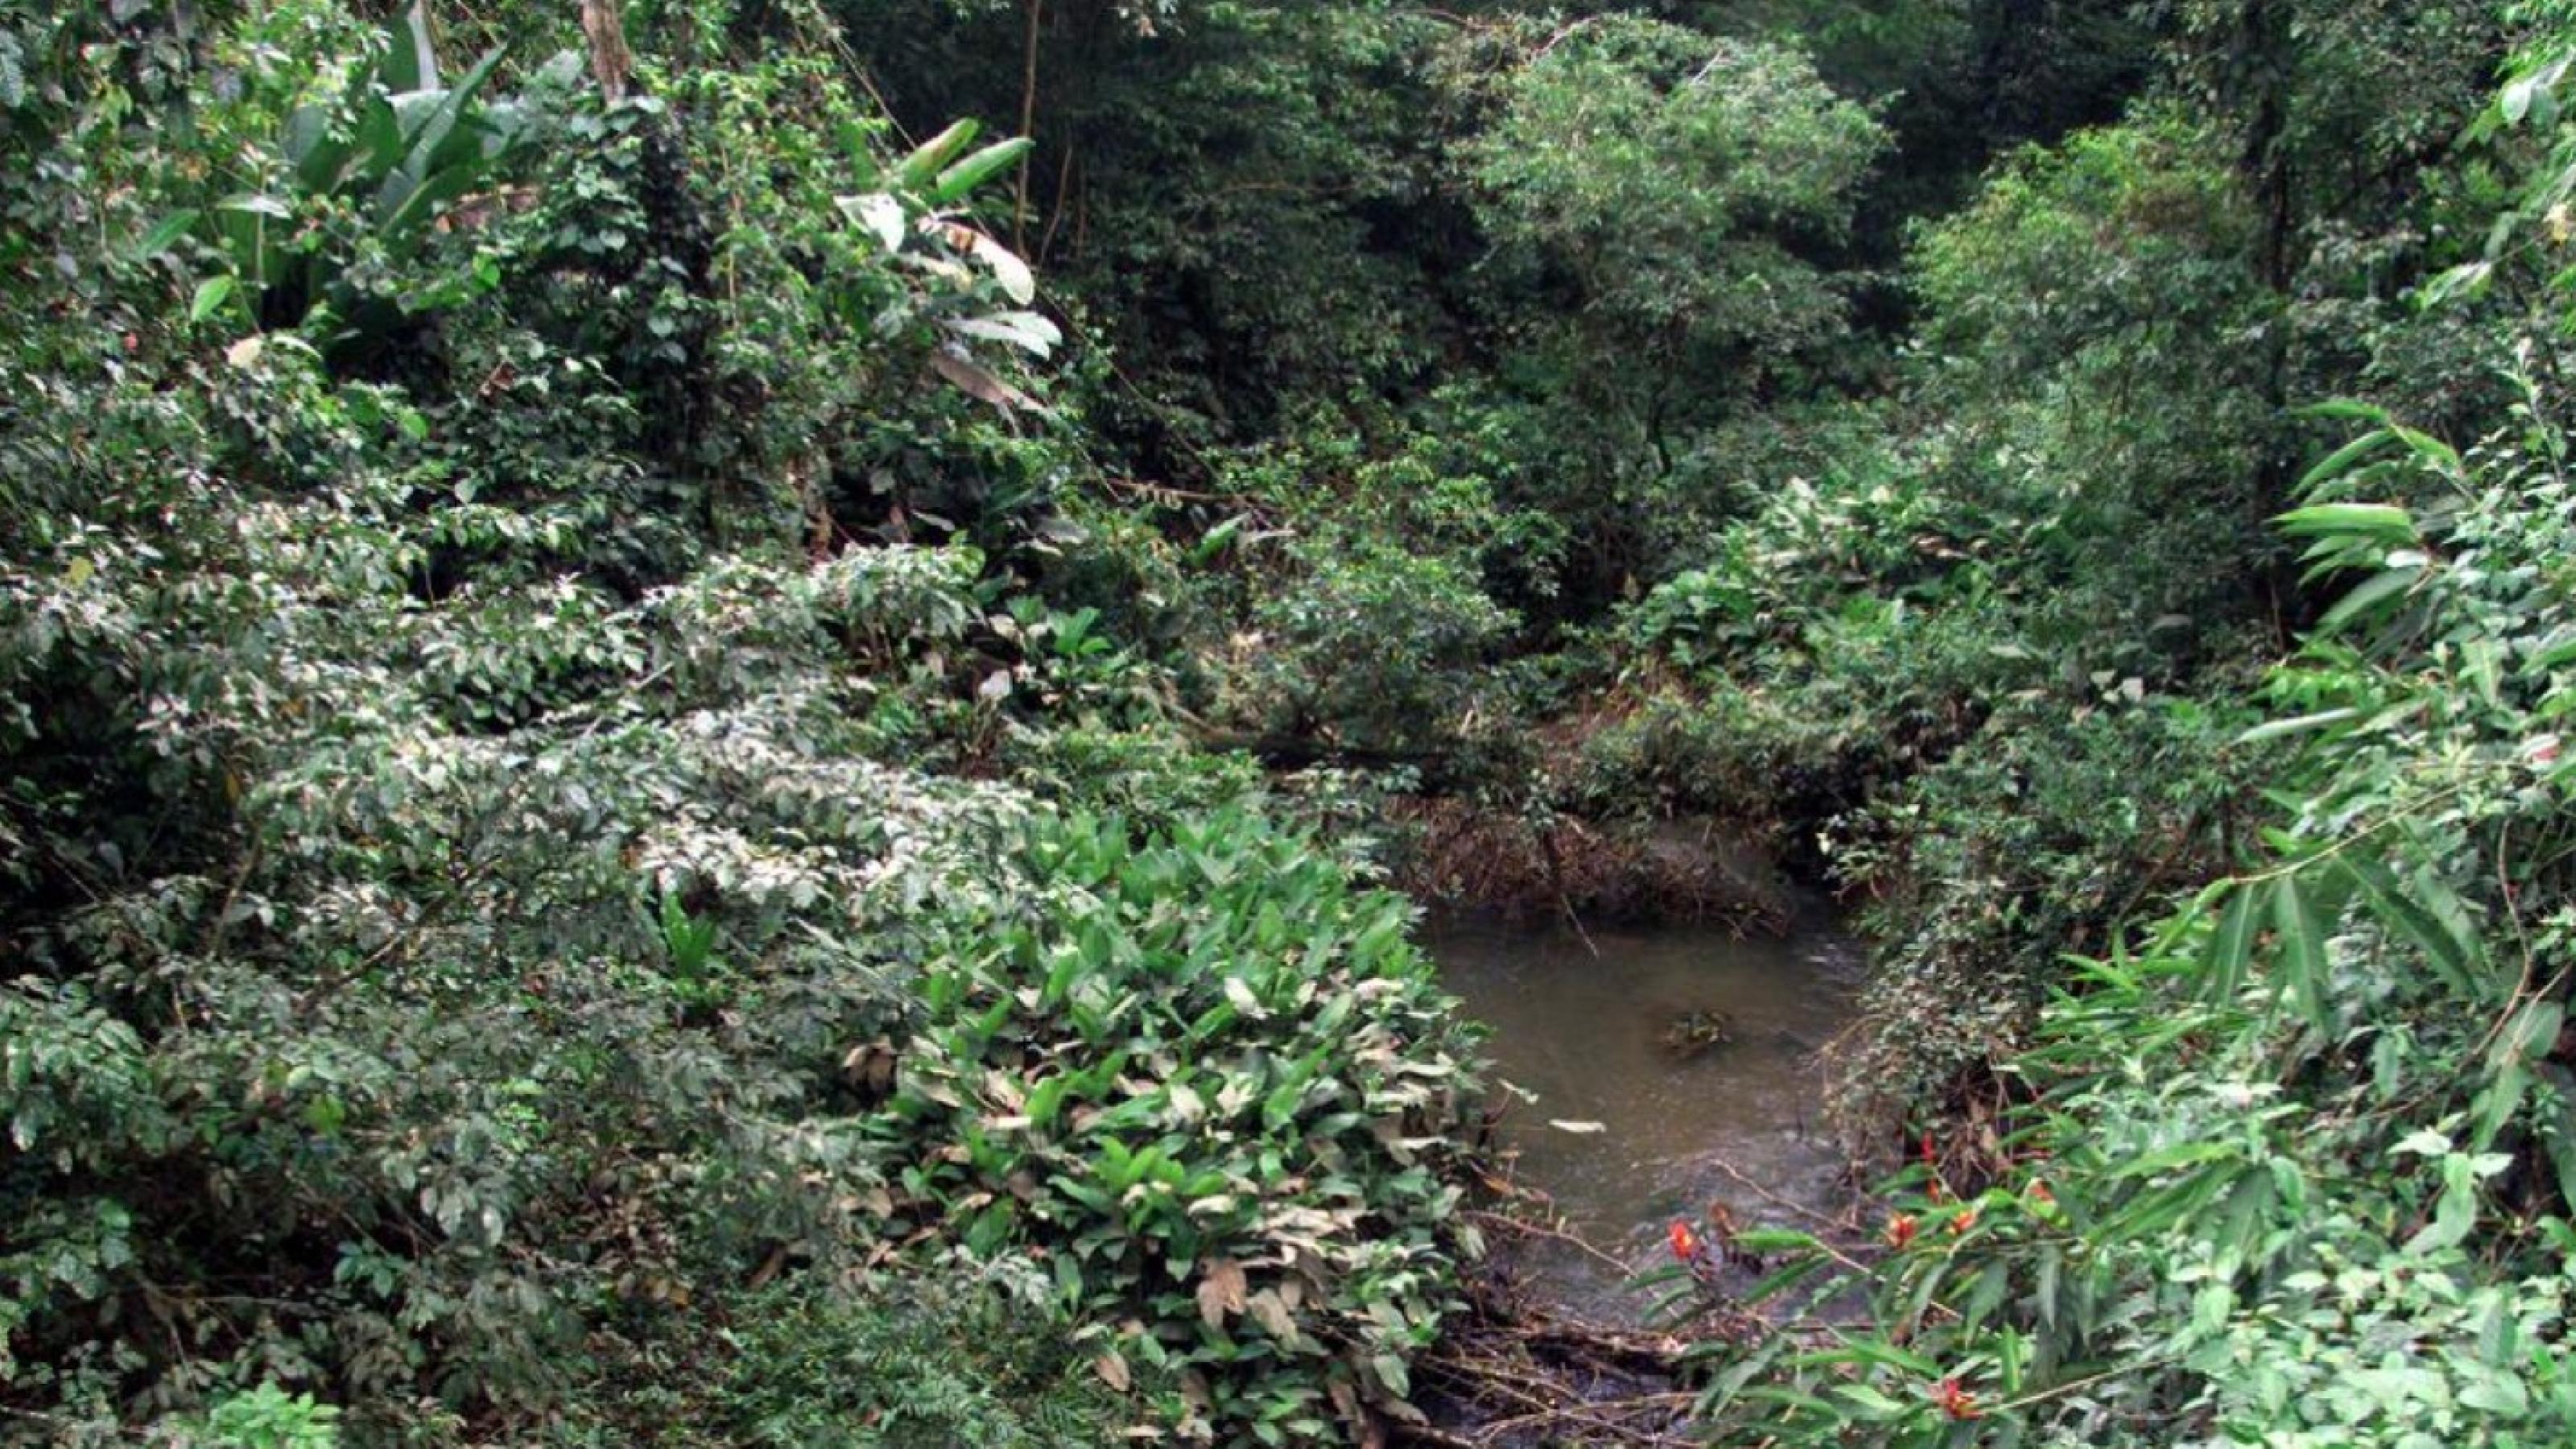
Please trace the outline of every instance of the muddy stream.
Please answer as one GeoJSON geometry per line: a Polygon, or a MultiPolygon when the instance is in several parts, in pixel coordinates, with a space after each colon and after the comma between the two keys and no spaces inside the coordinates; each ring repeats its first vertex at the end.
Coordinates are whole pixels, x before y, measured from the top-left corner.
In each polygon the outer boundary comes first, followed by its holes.
{"type": "MultiPolygon", "coordinates": [[[[1712,1204],[1724,1204],[1742,1227],[1803,1227],[1790,1203],[1829,1214],[1842,1204],[1841,1162],[1820,1121],[1825,1071],[1818,1053],[1849,1020],[1860,971],[1860,949],[1817,911],[1784,939],[1741,939],[1719,928],[1589,929],[1590,948],[1572,930],[1533,930],[1478,918],[1433,920],[1424,936],[1446,986],[1493,1034],[1484,1051],[1494,1074],[1538,1099],[1513,1105],[1500,1132],[1521,1184],[1551,1196],[1568,1229],[1640,1272],[1668,1261],[1665,1232],[1675,1217],[1701,1223],[1712,1204]],[[1757,1193],[1725,1169],[1761,1185],[1757,1193]]],[[[1538,1240],[1519,1262],[1537,1296],[1580,1319],[1607,1325],[1642,1323],[1651,1299],[1607,1265],[1576,1249],[1538,1240]]]]}

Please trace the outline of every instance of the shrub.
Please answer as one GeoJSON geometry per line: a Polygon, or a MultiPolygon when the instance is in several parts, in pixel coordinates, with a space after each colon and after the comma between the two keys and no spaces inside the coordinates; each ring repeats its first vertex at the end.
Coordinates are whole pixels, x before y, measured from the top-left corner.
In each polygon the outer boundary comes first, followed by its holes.
{"type": "Polygon", "coordinates": [[[1250,816],[1227,810],[1139,842],[1118,822],[1065,818],[1037,822],[1024,843],[1028,885],[967,917],[924,967],[889,1115],[874,1129],[895,1151],[898,1214],[943,1227],[978,1254],[1020,1245],[1041,1261],[1115,1384],[1142,1367],[1178,1375],[1169,1414],[1276,1444],[1360,1431],[1362,1405],[1406,1413],[1411,1353],[1431,1343],[1454,1305],[1453,1253],[1474,1242],[1444,1168],[1468,1087],[1467,1037],[1406,934],[1411,911],[1398,897],[1353,891],[1339,866],[1250,816]]]}

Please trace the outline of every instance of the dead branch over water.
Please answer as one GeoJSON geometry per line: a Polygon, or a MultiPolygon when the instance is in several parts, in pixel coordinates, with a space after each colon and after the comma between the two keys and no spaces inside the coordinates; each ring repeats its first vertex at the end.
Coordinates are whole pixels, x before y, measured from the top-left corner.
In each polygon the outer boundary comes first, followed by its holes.
{"type": "MultiPolygon", "coordinates": [[[[1511,1240],[1562,1245],[1626,1274],[1630,1265],[1566,1228],[1511,1211],[1477,1211],[1469,1217],[1498,1244],[1469,1286],[1471,1315],[1437,1350],[1415,1362],[1438,1423],[1406,1429],[1398,1441],[1450,1449],[1517,1449],[1521,1446],[1586,1444],[1654,1446],[1694,1444],[1687,1415],[1695,1393],[1682,1386],[1687,1359],[1694,1349],[1740,1341],[1763,1330],[1759,1318],[1714,1299],[1666,1330],[1621,1328],[1584,1321],[1541,1304],[1514,1272],[1511,1240]]],[[[1522,1203],[1542,1202],[1533,1195],[1517,1194],[1522,1203]]]]}
{"type": "MultiPolygon", "coordinates": [[[[1471,1312],[1437,1349],[1414,1364],[1434,1423],[1400,1428],[1394,1442],[1443,1449],[1538,1449],[1542,1446],[1615,1445],[1657,1449],[1702,1443],[1691,1421],[1693,1372],[1712,1351],[1783,1333],[1820,1340],[1860,1325],[1820,1317],[1771,1318],[1706,1289],[1682,1317],[1661,1328],[1625,1327],[1589,1322],[1548,1305],[1514,1266],[1525,1252],[1544,1245],[1567,1249],[1626,1276],[1637,1268],[1556,1220],[1543,1193],[1500,1182],[1501,1198],[1494,1206],[1464,1214],[1493,1247],[1468,1284],[1471,1312]]],[[[1719,1169],[1762,1199],[1803,1219],[1826,1251],[1853,1269],[1861,1266],[1849,1253],[1867,1241],[1859,1198],[1839,1217],[1780,1197],[1722,1160],[1719,1169]]]]}

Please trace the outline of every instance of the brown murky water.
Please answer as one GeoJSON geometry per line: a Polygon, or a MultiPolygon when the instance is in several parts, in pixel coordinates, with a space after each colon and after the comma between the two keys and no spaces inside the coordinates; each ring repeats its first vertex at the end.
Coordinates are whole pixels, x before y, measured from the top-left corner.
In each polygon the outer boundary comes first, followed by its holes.
{"type": "MultiPolygon", "coordinates": [[[[1677,1216],[1699,1223],[1712,1203],[1724,1203],[1745,1227],[1808,1227],[1786,1203],[1828,1212],[1842,1201],[1841,1160],[1819,1122],[1825,1077],[1818,1053],[1849,1020],[1861,962],[1859,948],[1819,916],[1784,940],[1738,939],[1722,931],[1676,927],[1589,930],[1597,956],[1571,930],[1532,931],[1478,918],[1433,920],[1423,936],[1447,987],[1494,1033],[1485,1051],[1493,1074],[1539,1098],[1513,1106],[1501,1132],[1522,1184],[1549,1193],[1572,1231],[1640,1272],[1669,1262],[1665,1227],[1677,1216]],[[1722,1011],[1731,1023],[1729,1042],[1679,1057],[1664,1039],[1676,1019],[1695,1011],[1722,1011]],[[1758,1193],[1726,1172],[1729,1166],[1762,1188],[1758,1193]]],[[[1541,1293],[1578,1316],[1601,1323],[1641,1322],[1655,1296],[1587,1254],[1541,1242],[1522,1261],[1541,1293]]]]}

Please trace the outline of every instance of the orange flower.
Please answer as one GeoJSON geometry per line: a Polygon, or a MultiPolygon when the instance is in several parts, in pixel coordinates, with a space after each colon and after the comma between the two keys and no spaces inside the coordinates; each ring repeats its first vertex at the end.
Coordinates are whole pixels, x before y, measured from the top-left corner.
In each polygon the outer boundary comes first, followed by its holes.
{"type": "Polygon", "coordinates": [[[1901,1251],[1910,1245],[1917,1231],[1918,1223],[1916,1217],[1910,1214],[1899,1213],[1890,1217],[1884,1233],[1885,1240],[1892,1249],[1901,1251]]]}
{"type": "Polygon", "coordinates": [[[1669,1225],[1668,1240],[1675,1259],[1687,1263],[1692,1260],[1697,1247],[1697,1242],[1687,1222],[1676,1219],[1669,1225]]]}
{"type": "Polygon", "coordinates": [[[1977,1210],[1973,1207],[1966,1207],[1947,1224],[1947,1231],[1954,1236],[1965,1233],[1975,1225],[1978,1215],[1977,1210]]]}
{"type": "Polygon", "coordinates": [[[2028,1196],[2031,1201],[2043,1205],[2053,1204],[2055,1200],[2052,1193],[2044,1181],[2034,1180],[2028,1189],[2028,1196]]]}
{"type": "Polygon", "coordinates": [[[1946,1417],[1955,1420],[1968,1420],[1978,1418],[1980,1414],[1974,1395],[1964,1390],[1956,1377],[1942,1379],[1934,1392],[1934,1401],[1946,1417]]]}

